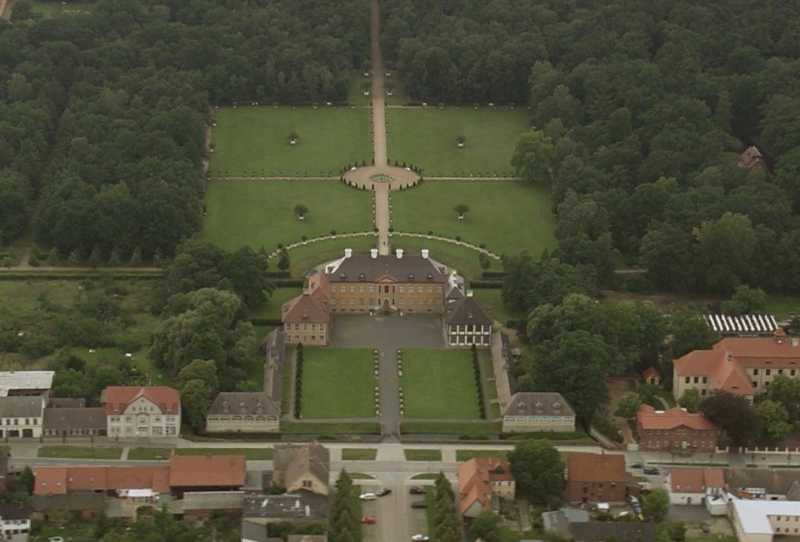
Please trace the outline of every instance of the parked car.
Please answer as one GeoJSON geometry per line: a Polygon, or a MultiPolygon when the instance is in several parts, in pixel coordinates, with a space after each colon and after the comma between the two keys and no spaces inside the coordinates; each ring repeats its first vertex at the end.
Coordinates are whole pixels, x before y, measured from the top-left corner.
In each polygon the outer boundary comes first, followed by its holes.
{"type": "Polygon", "coordinates": [[[376,524],[376,518],[373,516],[363,516],[361,519],[361,523],[364,524],[376,524]]]}
{"type": "Polygon", "coordinates": [[[391,494],[391,490],[387,488],[380,488],[376,493],[377,497],[382,497],[391,494]]]}
{"type": "Polygon", "coordinates": [[[661,473],[660,472],[657,468],[653,467],[645,467],[643,470],[644,474],[651,475],[658,475],[661,473]]]}
{"type": "Polygon", "coordinates": [[[417,486],[412,486],[409,491],[411,495],[421,495],[425,494],[425,490],[423,487],[417,486]]]}
{"type": "Polygon", "coordinates": [[[642,469],[643,467],[642,463],[635,463],[629,466],[632,469],[642,469]]]}
{"type": "Polygon", "coordinates": [[[377,495],[375,493],[369,492],[365,492],[367,493],[364,493],[359,496],[360,500],[365,501],[373,500],[377,499],[377,495]]]}
{"type": "Polygon", "coordinates": [[[426,501],[422,500],[423,501],[416,501],[411,504],[411,508],[418,509],[424,509],[428,506],[426,501]]]}
{"type": "Polygon", "coordinates": [[[426,535],[422,534],[416,534],[411,537],[412,542],[428,542],[430,539],[430,537],[426,535]]]}

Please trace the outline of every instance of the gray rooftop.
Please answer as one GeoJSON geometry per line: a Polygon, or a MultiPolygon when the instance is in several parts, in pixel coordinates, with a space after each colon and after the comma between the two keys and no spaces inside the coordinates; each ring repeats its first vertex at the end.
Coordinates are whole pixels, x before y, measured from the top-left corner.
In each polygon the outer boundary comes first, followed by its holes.
{"type": "Polygon", "coordinates": [[[280,416],[280,409],[279,404],[269,399],[265,393],[259,392],[221,392],[216,397],[208,411],[208,415],[224,415],[228,414],[245,415],[263,415],[280,416]]]}
{"type": "Polygon", "coordinates": [[[54,371],[0,371],[0,396],[8,395],[12,390],[49,390],[52,386],[54,371]]]}
{"type": "Polygon", "coordinates": [[[518,392],[512,396],[503,414],[505,416],[532,416],[536,415],[547,416],[574,416],[574,411],[561,394],[554,392],[518,392]]]}
{"type": "Polygon", "coordinates": [[[374,258],[368,253],[355,253],[351,256],[342,259],[337,267],[326,266],[326,272],[331,282],[375,282],[384,277],[398,282],[431,283],[445,283],[449,279],[445,267],[439,267],[429,258],[424,258],[419,254],[404,253],[400,259],[395,255],[379,255],[374,258]]]}
{"type": "Polygon", "coordinates": [[[106,430],[106,416],[104,407],[76,408],[65,408],[46,408],[44,411],[44,419],[43,426],[45,430],[67,431],[77,429],[106,430]]]}
{"type": "Polygon", "coordinates": [[[487,315],[475,298],[470,296],[466,296],[453,300],[447,300],[446,317],[446,322],[451,325],[491,325],[492,321],[487,315]]]}
{"type": "Polygon", "coordinates": [[[305,491],[289,494],[273,495],[261,494],[245,496],[243,501],[242,518],[262,518],[294,520],[305,520],[324,519],[328,517],[329,502],[328,497],[314,494],[305,491]]]}
{"type": "Polygon", "coordinates": [[[725,480],[727,487],[732,491],[748,489],[762,490],[769,494],[780,495],[792,495],[793,499],[800,498],[800,472],[783,469],[774,471],[769,469],[725,469],[725,480]]]}
{"type": "Polygon", "coordinates": [[[305,444],[282,444],[274,446],[273,478],[285,487],[289,487],[306,474],[310,473],[323,483],[328,483],[330,476],[330,454],[328,449],[317,443],[309,443],[305,444]]]}
{"type": "Polygon", "coordinates": [[[44,399],[40,396],[12,396],[10,397],[0,397],[0,418],[41,417],[44,409],[44,399]]]}

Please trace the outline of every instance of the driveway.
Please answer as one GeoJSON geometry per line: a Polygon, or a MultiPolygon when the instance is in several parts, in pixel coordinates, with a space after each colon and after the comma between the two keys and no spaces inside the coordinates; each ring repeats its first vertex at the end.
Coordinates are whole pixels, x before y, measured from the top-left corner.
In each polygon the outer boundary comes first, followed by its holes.
{"type": "Polygon", "coordinates": [[[432,315],[399,316],[398,314],[372,316],[366,315],[335,315],[331,345],[335,347],[367,347],[379,350],[380,362],[379,382],[381,401],[381,414],[380,419],[383,435],[393,440],[399,440],[399,425],[400,421],[398,389],[399,383],[396,364],[396,350],[404,348],[444,348],[444,341],[441,317],[432,315]]]}

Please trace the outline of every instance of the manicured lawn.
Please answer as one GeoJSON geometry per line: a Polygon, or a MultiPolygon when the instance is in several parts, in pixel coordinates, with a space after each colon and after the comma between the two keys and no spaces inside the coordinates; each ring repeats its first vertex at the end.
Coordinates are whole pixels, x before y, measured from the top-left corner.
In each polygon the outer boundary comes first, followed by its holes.
{"type": "Polygon", "coordinates": [[[45,446],[38,449],[38,457],[46,458],[83,459],[120,459],[122,453],[122,449],[118,447],[89,447],[55,446],[45,446]]]}
{"type": "Polygon", "coordinates": [[[433,107],[422,109],[387,109],[388,152],[391,160],[412,163],[422,168],[424,176],[514,176],[510,162],[518,137],[529,128],[528,114],[525,110],[456,108],[438,109],[433,107]],[[460,136],[466,137],[465,148],[458,148],[456,140],[460,136]]]}
{"type": "Polygon", "coordinates": [[[470,350],[407,349],[403,351],[403,375],[400,379],[405,398],[405,416],[409,418],[438,418],[457,419],[478,418],[480,415],[478,407],[477,389],[474,379],[470,350]]]}
{"type": "Polygon", "coordinates": [[[350,188],[337,181],[215,181],[209,183],[206,199],[207,215],[204,222],[203,237],[223,248],[231,250],[246,246],[256,249],[263,247],[269,252],[274,251],[279,243],[286,245],[301,241],[303,236],[311,238],[327,235],[333,230],[339,233],[372,231],[374,227],[371,215],[370,193],[350,188]],[[305,205],[309,210],[303,221],[298,220],[293,209],[299,204],[305,205]]]}
{"type": "Polygon", "coordinates": [[[499,419],[501,415],[500,408],[498,401],[497,388],[494,378],[494,370],[490,353],[484,350],[479,352],[479,361],[485,396],[483,397],[488,408],[487,417],[494,420],[499,419]]]}
{"type": "Polygon", "coordinates": [[[213,131],[214,152],[212,157],[209,175],[216,176],[339,176],[341,170],[348,164],[372,161],[372,147],[370,127],[370,110],[361,108],[323,107],[316,108],[310,107],[252,107],[226,108],[216,112],[215,117],[217,124],[213,131]],[[289,136],[294,131],[300,137],[295,145],[289,145],[289,136]]]}
{"type": "Polygon", "coordinates": [[[442,461],[442,454],[440,450],[432,449],[408,449],[404,451],[406,460],[409,461],[442,461]]]}
{"type": "Polygon", "coordinates": [[[362,448],[346,448],[342,450],[342,459],[354,461],[359,460],[375,460],[377,455],[377,449],[371,448],[372,449],[362,448]]]}
{"type": "Polygon", "coordinates": [[[283,422],[281,424],[281,431],[286,434],[322,435],[359,434],[379,434],[381,430],[379,422],[284,422],[283,422]]]}
{"type": "Polygon", "coordinates": [[[303,368],[302,397],[302,414],[304,418],[375,417],[373,387],[377,384],[372,372],[372,355],[369,349],[309,348],[305,348],[303,368]]]}
{"type": "Polygon", "coordinates": [[[438,478],[438,474],[434,473],[423,473],[412,476],[411,480],[434,480],[438,478]]]}
{"type": "Polygon", "coordinates": [[[508,452],[504,451],[486,450],[472,450],[469,449],[465,450],[456,450],[456,460],[459,462],[464,462],[476,457],[495,457],[505,459],[507,456],[508,452]]]}
{"type": "Polygon", "coordinates": [[[128,454],[128,460],[168,460],[172,453],[173,449],[169,448],[132,448],[128,454]]]}
{"type": "Polygon", "coordinates": [[[543,250],[555,248],[554,228],[555,224],[549,191],[545,188],[518,181],[427,181],[412,190],[392,193],[392,225],[397,232],[427,233],[462,240],[478,246],[482,245],[498,255],[514,254],[526,249],[537,259],[543,250]],[[470,208],[463,221],[459,221],[453,206],[463,203],[470,208]]]}
{"type": "MultiPolygon", "coordinates": [[[[394,235],[391,239],[392,248],[402,248],[409,251],[418,253],[420,249],[425,248],[429,249],[432,258],[453,268],[468,279],[479,279],[482,271],[477,250],[443,241],[394,235]]],[[[491,266],[488,270],[497,271],[503,270],[501,261],[490,260],[491,266]]]]}
{"type": "Polygon", "coordinates": [[[197,455],[244,455],[247,460],[271,460],[273,457],[273,448],[177,448],[174,452],[178,455],[188,456],[197,455]]]}
{"type": "MultiPolygon", "coordinates": [[[[351,248],[355,251],[367,252],[370,248],[375,248],[377,243],[375,235],[331,239],[300,246],[289,250],[290,264],[290,272],[293,277],[302,277],[315,266],[320,264],[343,256],[344,248],[351,248]]],[[[277,258],[272,258],[270,262],[270,268],[274,269],[277,263],[277,258]]]]}
{"type": "Polygon", "coordinates": [[[267,303],[253,310],[249,315],[251,318],[266,319],[281,319],[281,306],[286,302],[303,292],[301,288],[285,288],[281,287],[274,290],[271,295],[267,303]]]}
{"type": "Polygon", "coordinates": [[[507,308],[502,301],[502,289],[475,289],[474,294],[475,298],[481,305],[490,317],[500,322],[504,325],[510,320],[517,320],[524,317],[524,314],[519,314],[507,308]]]}

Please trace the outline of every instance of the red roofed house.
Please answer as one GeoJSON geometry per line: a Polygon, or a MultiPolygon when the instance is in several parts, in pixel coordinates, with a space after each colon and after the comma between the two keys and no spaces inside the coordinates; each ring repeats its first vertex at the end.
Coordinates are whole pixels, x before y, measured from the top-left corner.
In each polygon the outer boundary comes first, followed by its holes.
{"type": "Polygon", "coordinates": [[[642,373],[642,377],[645,383],[652,385],[660,385],[662,381],[661,375],[658,370],[653,367],[649,367],[642,373]]]}
{"type": "Polygon", "coordinates": [[[628,483],[625,467],[625,455],[618,454],[570,453],[567,459],[566,499],[569,503],[576,504],[595,502],[617,503],[625,501],[628,495],[637,494],[638,490],[635,486],[628,483]]]}
{"type": "Polygon", "coordinates": [[[107,435],[112,438],[174,438],[179,435],[181,423],[181,409],[180,396],[177,390],[164,386],[145,387],[135,386],[109,386],[102,392],[101,401],[105,407],[107,423],[107,435]]]}
{"type": "Polygon", "coordinates": [[[188,491],[216,491],[237,490],[245,484],[246,468],[246,461],[243,455],[188,456],[174,455],[170,458],[169,469],[169,484],[174,494],[179,497],[188,491]]]}
{"type": "Polygon", "coordinates": [[[309,278],[306,290],[300,295],[283,304],[281,310],[284,333],[287,341],[292,344],[298,344],[324,346],[328,344],[331,330],[331,317],[328,305],[330,286],[327,276],[323,273],[316,273],[309,278]]]}
{"type": "Polygon", "coordinates": [[[669,490],[671,504],[682,505],[700,505],[714,497],[720,497],[724,494],[725,482],[724,470],[718,468],[672,468],[667,475],[667,486],[669,490]]]}
{"type": "Polygon", "coordinates": [[[658,411],[648,404],[642,404],[637,413],[637,429],[640,450],[655,451],[666,451],[679,450],[709,452],[713,452],[717,445],[718,432],[715,426],[700,413],[690,413],[681,408],[674,408],[664,411],[658,411]]]}
{"type": "Polygon", "coordinates": [[[766,391],[771,380],[779,375],[795,378],[800,377],[800,339],[787,337],[780,327],[773,337],[733,337],[725,338],[714,344],[710,350],[695,350],[674,361],[673,395],[678,400],[688,389],[697,389],[702,397],[716,391],[724,391],[752,399],[754,395],[766,391]]]}
{"type": "Polygon", "coordinates": [[[507,462],[497,458],[481,457],[472,459],[459,465],[458,473],[459,495],[459,511],[463,516],[471,518],[477,517],[483,511],[496,509],[493,505],[497,499],[514,499],[515,493],[515,482],[507,462]]]}

